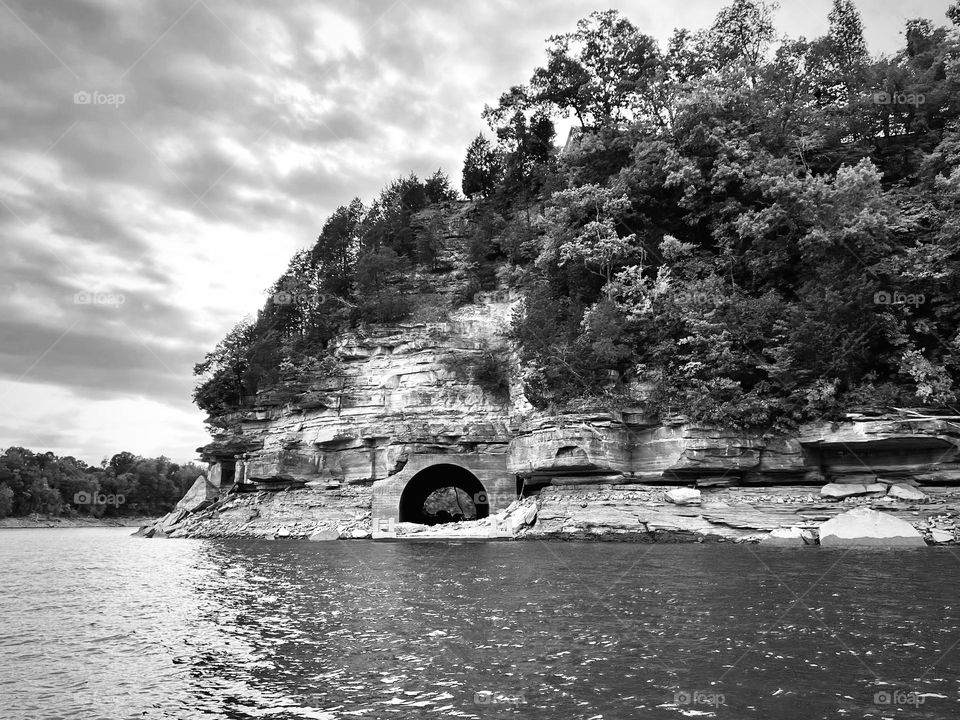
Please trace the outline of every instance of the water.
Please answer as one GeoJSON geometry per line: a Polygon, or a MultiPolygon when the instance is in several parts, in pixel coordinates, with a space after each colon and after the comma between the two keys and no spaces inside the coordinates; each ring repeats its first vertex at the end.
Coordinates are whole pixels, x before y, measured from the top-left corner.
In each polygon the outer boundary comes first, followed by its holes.
{"type": "Polygon", "coordinates": [[[95,719],[398,718],[805,718],[960,717],[960,609],[957,594],[960,558],[947,548],[881,552],[736,546],[539,543],[151,541],[127,537],[130,529],[0,530],[0,717],[18,720],[95,719]]]}

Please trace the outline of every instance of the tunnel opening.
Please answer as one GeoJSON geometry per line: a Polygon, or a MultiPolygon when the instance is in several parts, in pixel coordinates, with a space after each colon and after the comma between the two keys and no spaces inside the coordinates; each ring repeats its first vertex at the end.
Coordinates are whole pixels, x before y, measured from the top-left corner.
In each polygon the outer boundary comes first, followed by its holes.
{"type": "Polygon", "coordinates": [[[399,521],[433,525],[462,520],[473,520],[487,517],[489,513],[489,503],[484,485],[469,471],[454,464],[436,464],[421,470],[407,483],[401,495],[399,506],[399,521]]]}

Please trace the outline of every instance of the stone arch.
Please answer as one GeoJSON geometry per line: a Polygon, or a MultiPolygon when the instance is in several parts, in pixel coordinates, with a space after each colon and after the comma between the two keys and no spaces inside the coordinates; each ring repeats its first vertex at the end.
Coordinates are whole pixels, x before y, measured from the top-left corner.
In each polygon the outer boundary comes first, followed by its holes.
{"type": "Polygon", "coordinates": [[[459,465],[451,463],[437,463],[426,467],[419,471],[405,484],[399,499],[399,521],[404,522],[414,522],[424,524],[434,524],[439,522],[424,511],[424,504],[433,492],[446,487],[452,487],[463,491],[470,497],[475,507],[477,519],[489,516],[489,501],[486,489],[483,484],[473,473],[459,465]]]}

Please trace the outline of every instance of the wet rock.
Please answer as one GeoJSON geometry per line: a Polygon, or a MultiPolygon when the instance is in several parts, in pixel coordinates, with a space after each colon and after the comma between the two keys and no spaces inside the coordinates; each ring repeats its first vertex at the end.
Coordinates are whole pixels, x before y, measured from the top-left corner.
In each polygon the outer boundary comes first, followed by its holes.
{"type": "Polygon", "coordinates": [[[919,532],[909,523],[879,511],[866,507],[860,507],[840,515],[822,524],[819,529],[820,544],[826,546],[878,546],[883,547],[906,546],[922,546],[926,544],[919,532]]]}
{"type": "Polygon", "coordinates": [[[312,533],[308,538],[308,540],[313,542],[339,540],[339,533],[334,529],[330,528],[323,528],[325,529],[320,529],[312,533]]]}
{"type": "Polygon", "coordinates": [[[160,529],[165,532],[167,532],[186,518],[188,513],[184,508],[180,508],[173,511],[163,518],[160,525],[160,529]]]}
{"type": "Polygon", "coordinates": [[[891,496],[905,501],[922,502],[927,500],[927,496],[921,491],[915,487],[905,484],[897,484],[890,487],[888,493],[891,496]]]}
{"type": "Polygon", "coordinates": [[[949,543],[954,541],[955,537],[954,532],[941,529],[932,529],[930,532],[932,541],[936,543],[949,543]]]}
{"type": "Polygon", "coordinates": [[[181,500],[177,503],[176,508],[181,509],[189,513],[196,512],[210,505],[217,497],[219,492],[218,488],[211,484],[203,475],[197,477],[193,484],[188,490],[181,500]]]}
{"type": "Polygon", "coordinates": [[[806,544],[804,538],[803,531],[798,527],[794,526],[789,528],[777,528],[761,539],[761,544],[765,545],[784,546],[797,546],[806,544]]]}
{"type": "Polygon", "coordinates": [[[700,490],[691,488],[676,488],[666,492],[664,496],[667,501],[679,505],[692,505],[701,503],[701,494],[700,490]]]}
{"type": "Polygon", "coordinates": [[[524,513],[524,523],[527,525],[532,525],[535,521],[537,516],[538,510],[536,502],[534,500],[529,506],[524,513]]]}

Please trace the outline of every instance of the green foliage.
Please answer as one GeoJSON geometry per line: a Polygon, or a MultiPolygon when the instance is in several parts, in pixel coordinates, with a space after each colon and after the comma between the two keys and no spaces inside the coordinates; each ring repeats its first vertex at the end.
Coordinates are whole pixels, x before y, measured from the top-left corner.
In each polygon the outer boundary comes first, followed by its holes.
{"type": "Polygon", "coordinates": [[[0,519],[9,516],[13,511],[15,492],[5,484],[0,483],[0,519]]]}
{"type": "Polygon", "coordinates": [[[169,512],[203,471],[201,467],[191,463],[179,465],[166,458],[144,458],[125,452],[116,454],[97,469],[71,457],[58,457],[53,453],[35,453],[24,448],[12,447],[0,454],[0,516],[24,516],[36,513],[58,516],[155,516],[169,512]],[[88,501],[98,496],[124,497],[122,502],[97,503],[88,501]]]}
{"type": "Polygon", "coordinates": [[[502,171],[501,158],[489,142],[481,133],[468,145],[462,172],[462,189],[464,194],[470,198],[488,196],[496,187],[502,171]]]}
{"type": "MultiPolygon", "coordinates": [[[[641,401],[657,412],[730,425],[780,427],[870,404],[943,406],[955,402],[960,374],[960,68],[960,34],[921,18],[907,21],[901,52],[871,59],[853,0],[834,0],[820,38],[777,38],[772,5],[759,0],[732,0],[705,31],[676,30],[665,49],[615,11],[592,13],[571,32],[549,38],[545,63],[483,112],[497,144],[478,136],[466,151],[462,188],[471,201],[462,213],[450,210],[455,196],[442,172],[423,182],[412,175],[393,181],[367,208],[357,200],[333,213],[312,250],[297,256],[274,289],[299,300],[265,306],[255,320],[232,332],[199,367],[198,403],[216,415],[296,370],[327,358],[327,342],[349,324],[395,320],[409,312],[410,275],[454,269],[464,280],[458,303],[508,277],[526,294],[511,323],[526,397],[538,408],[641,401]],[[572,114],[580,121],[562,151],[554,146],[555,122],[572,114]],[[447,234],[451,218],[468,217],[466,232],[447,234]]],[[[463,371],[495,388],[498,369],[487,360],[463,371]]],[[[946,16],[960,24],[956,3],[946,16]]]]}
{"type": "Polygon", "coordinates": [[[483,350],[478,354],[452,354],[445,357],[443,362],[447,370],[453,373],[461,382],[472,382],[478,385],[486,392],[501,402],[507,402],[510,398],[510,376],[508,366],[509,359],[504,351],[495,351],[488,348],[483,350]]]}
{"type": "Polygon", "coordinates": [[[255,318],[241,321],[193,370],[199,381],[193,395],[196,404],[214,418],[253,402],[260,391],[275,391],[284,381],[281,367],[308,367],[310,360],[322,361],[328,357],[328,344],[338,331],[361,322],[383,322],[403,318],[411,311],[404,281],[414,263],[436,269],[452,204],[459,199],[446,174],[438,170],[423,182],[413,174],[391,182],[367,208],[358,198],[337,209],[324,224],[314,246],[293,256],[286,271],[267,291],[268,299],[255,318]]]}
{"type": "Polygon", "coordinates": [[[553,36],[548,41],[548,61],[545,67],[536,68],[531,81],[532,100],[556,108],[563,117],[572,112],[582,127],[602,127],[618,123],[638,102],[638,97],[645,93],[653,78],[659,55],[655,39],[642,33],[616,10],[597,11],[579,22],[574,32],[553,36]]]}

